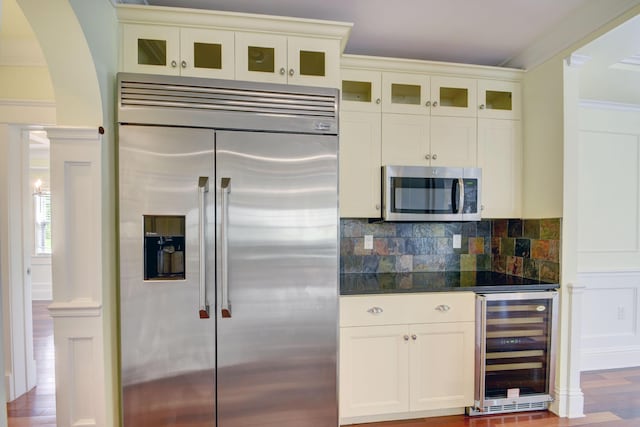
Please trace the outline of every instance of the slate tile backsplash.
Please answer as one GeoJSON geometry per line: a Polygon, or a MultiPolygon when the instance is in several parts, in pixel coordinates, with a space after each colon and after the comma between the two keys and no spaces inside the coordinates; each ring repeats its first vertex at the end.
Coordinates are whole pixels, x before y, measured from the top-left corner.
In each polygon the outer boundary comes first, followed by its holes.
{"type": "Polygon", "coordinates": [[[493,271],[533,279],[555,282],[559,281],[560,259],[560,233],[561,219],[539,219],[533,220],[511,219],[484,220],[477,222],[368,223],[366,219],[341,219],[341,246],[340,273],[383,273],[437,271],[493,271]],[[373,249],[364,249],[364,235],[373,235],[373,249]],[[453,249],[453,237],[456,233],[461,235],[461,248],[453,249]]]}

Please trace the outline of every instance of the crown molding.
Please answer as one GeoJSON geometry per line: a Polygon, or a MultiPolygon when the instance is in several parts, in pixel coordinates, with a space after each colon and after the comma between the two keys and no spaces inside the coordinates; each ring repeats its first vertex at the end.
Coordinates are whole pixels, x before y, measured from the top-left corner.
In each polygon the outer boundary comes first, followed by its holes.
{"type": "Polygon", "coordinates": [[[520,53],[501,64],[510,67],[528,69],[532,69],[588,37],[596,29],[600,30],[605,26],[640,4],[640,0],[610,0],[589,2],[583,7],[564,19],[561,25],[556,26],[534,42],[527,48],[520,53]]]}

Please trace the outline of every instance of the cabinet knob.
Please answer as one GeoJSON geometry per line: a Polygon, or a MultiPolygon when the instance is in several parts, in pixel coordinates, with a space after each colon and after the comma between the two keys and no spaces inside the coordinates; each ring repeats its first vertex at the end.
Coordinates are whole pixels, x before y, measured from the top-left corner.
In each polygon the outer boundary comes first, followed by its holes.
{"type": "Polygon", "coordinates": [[[171,60],[171,67],[176,68],[177,66],[177,61],[173,60],[172,62],[171,60]]]}
{"type": "Polygon", "coordinates": [[[293,68],[292,67],[289,71],[289,76],[293,76],[294,74],[295,73],[293,68]]]}
{"type": "Polygon", "coordinates": [[[381,103],[381,99],[379,98],[377,98],[375,102],[377,103],[375,104],[380,104],[381,103]]]}
{"type": "Polygon", "coordinates": [[[187,63],[184,59],[182,62],[181,60],[181,64],[182,68],[186,68],[187,67],[187,63]]]}
{"type": "Polygon", "coordinates": [[[451,308],[451,307],[445,304],[437,305],[435,309],[438,311],[444,312],[448,312],[451,308]]]}
{"type": "Polygon", "coordinates": [[[384,310],[381,307],[375,306],[367,310],[370,314],[377,315],[383,313],[384,310]]]}
{"type": "Polygon", "coordinates": [[[482,210],[480,211],[484,211],[485,208],[484,205],[481,205],[480,209],[482,210]]]}
{"type": "Polygon", "coordinates": [[[279,70],[280,75],[285,75],[286,71],[284,67],[279,70]]]}
{"type": "Polygon", "coordinates": [[[431,105],[431,101],[427,101],[425,104],[426,107],[430,107],[431,105]]]}
{"type": "Polygon", "coordinates": [[[481,104],[479,107],[479,109],[484,110],[485,108],[485,104],[481,104]]]}
{"type": "Polygon", "coordinates": [[[412,340],[415,340],[413,341],[417,340],[417,335],[413,334],[411,336],[412,340]]]}
{"type": "Polygon", "coordinates": [[[433,107],[437,107],[438,106],[438,102],[436,101],[435,100],[432,104],[433,107]]]}
{"type": "Polygon", "coordinates": [[[432,157],[433,160],[437,160],[437,154],[433,154],[432,157]]]}
{"type": "Polygon", "coordinates": [[[408,335],[404,335],[403,337],[404,341],[408,341],[409,340],[409,336],[408,335]]]}
{"type": "Polygon", "coordinates": [[[430,154],[426,154],[425,157],[426,160],[430,160],[431,159],[431,155],[430,154]]]}
{"type": "Polygon", "coordinates": [[[380,210],[380,204],[376,204],[375,207],[376,210],[380,210]]]}

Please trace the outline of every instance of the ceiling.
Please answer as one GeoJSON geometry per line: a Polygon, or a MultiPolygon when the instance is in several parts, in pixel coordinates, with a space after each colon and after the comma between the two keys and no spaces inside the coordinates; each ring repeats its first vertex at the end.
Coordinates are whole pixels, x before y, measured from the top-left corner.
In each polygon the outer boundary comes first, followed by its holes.
{"type": "Polygon", "coordinates": [[[507,0],[261,0],[114,0],[119,2],[276,15],[348,22],[355,23],[344,53],[442,61],[522,68],[530,68],[547,59],[635,5],[640,4],[639,0],[507,0]]]}

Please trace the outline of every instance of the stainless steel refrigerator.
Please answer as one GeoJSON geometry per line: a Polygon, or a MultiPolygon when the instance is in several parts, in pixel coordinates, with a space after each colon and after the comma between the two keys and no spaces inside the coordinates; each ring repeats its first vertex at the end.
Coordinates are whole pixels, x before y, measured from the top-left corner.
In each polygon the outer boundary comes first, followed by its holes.
{"type": "Polygon", "coordinates": [[[118,74],[118,165],[119,175],[120,343],[123,426],[128,427],[159,426],[280,427],[334,427],[338,425],[337,385],[338,225],[337,90],[177,77],[118,74]]]}

